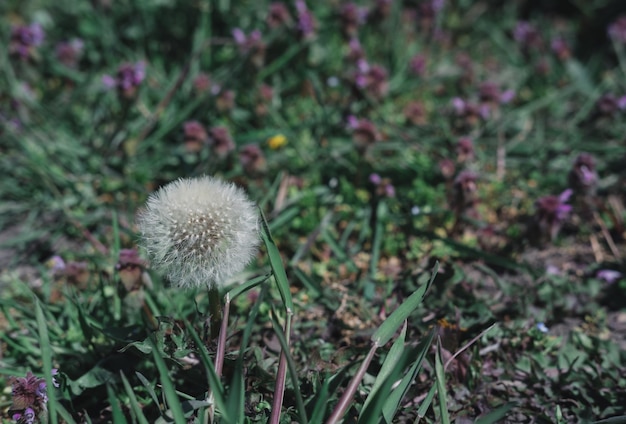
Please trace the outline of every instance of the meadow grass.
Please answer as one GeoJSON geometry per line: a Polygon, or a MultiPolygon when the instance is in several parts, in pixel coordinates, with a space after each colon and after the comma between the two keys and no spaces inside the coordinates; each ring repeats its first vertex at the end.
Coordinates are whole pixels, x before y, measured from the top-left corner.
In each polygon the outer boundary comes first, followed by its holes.
{"type": "Polygon", "coordinates": [[[577,3],[563,13],[513,2],[453,0],[340,2],[128,1],[6,0],[0,6],[0,167],[0,387],[0,421],[29,422],[27,407],[43,422],[221,423],[626,422],[625,197],[626,24],[615,1],[577,3]],[[139,246],[138,219],[151,193],[177,179],[211,175],[242,187],[259,209],[260,252],[246,270],[219,283],[219,299],[226,308],[220,339],[213,330],[214,297],[196,282],[170,284],[139,246]],[[30,370],[38,379],[30,398],[16,392],[30,370]]]}

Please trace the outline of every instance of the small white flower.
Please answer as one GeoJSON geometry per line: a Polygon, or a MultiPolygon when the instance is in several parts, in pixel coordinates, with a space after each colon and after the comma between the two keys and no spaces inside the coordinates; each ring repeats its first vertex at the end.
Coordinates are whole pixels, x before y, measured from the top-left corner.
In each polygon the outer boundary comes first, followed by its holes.
{"type": "Polygon", "coordinates": [[[213,287],[225,284],[226,280],[242,270],[255,256],[259,242],[258,214],[255,204],[250,200],[243,190],[230,183],[212,177],[206,176],[193,179],[180,179],[163,187],[149,197],[145,210],[138,216],[138,225],[141,232],[143,244],[149,255],[156,270],[166,275],[173,284],[181,288],[196,287],[213,287]]]}

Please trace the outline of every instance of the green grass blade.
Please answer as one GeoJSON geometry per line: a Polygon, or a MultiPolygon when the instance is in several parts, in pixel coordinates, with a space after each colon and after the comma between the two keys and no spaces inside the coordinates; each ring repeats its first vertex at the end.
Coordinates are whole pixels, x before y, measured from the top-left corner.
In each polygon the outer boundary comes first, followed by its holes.
{"type": "MultiPolygon", "coordinates": [[[[398,362],[404,351],[404,345],[406,337],[407,324],[405,320],[401,333],[394,342],[387,355],[372,387],[368,396],[363,405],[363,407],[359,416],[359,422],[361,422],[361,418],[367,410],[368,406],[372,401],[378,391],[391,374],[397,368],[398,362]]],[[[368,416],[377,415],[369,411],[368,416]]]]}
{"type": "Polygon", "coordinates": [[[61,403],[57,403],[57,408],[59,416],[63,419],[66,424],[76,424],[76,422],[71,415],[64,407],[61,403]]]}
{"type": "Polygon", "coordinates": [[[441,357],[441,345],[438,340],[435,362],[435,366],[436,382],[438,395],[440,415],[440,419],[441,423],[446,424],[450,424],[450,418],[448,413],[447,402],[447,394],[445,382],[445,373],[441,357]]]}
{"type": "Polygon", "coordinates": [[[233,288],[229,293],[230,299],[232,300],[240,294],[249,290],[265,282],[272,274],[266,274],[261,276],[256,277],[244,283],[233,288]]]}
{"type": "Polygon", "coordinates": [[[196,344],[200,358],[204,366],[207,373],[208,384],[211,389],[216,407],[225,422],[231,422],[229,411],[226,406],[225,397],[225,392],[222,384],[215,371],[215,366],[213,362],[210,358],[207,350],[202,341],[193,327],[190,323],[186,322],[186,327],[196,344]]]}
{"type": "Polygon", "coordinates": [[[158,398],[154,389],[150,383],[145,376],[138,372],[135,372],[135,374],[141,382],[146,390],[147,390],[155,405],[160,405],[158,398]]]}
{"type": "Polygon", "coordinates": [[[423,401],[419,408],[417,412],[418,418],[416,421],[416,424],[421,418],[425,417],[426,414],[431,405],[435,395],[436,391],[436,384],[433,384],[426,397],[423,401]]]}
{"type": "Polygon", "coordinates": [[[274,276],[283,304],[288,311],[293,311],[293,302],[286,273],[283,264],[282,259],[277,247],[272,238],[270,232],[267,222],[261,211],[262,221],[262,228],[261,235],[267,250],[270,263],[274,276]]]}
{"type": "Polygon", "coordinates": [[[420,287],[399,306],[380,326],[372,336],[371,340],[379,346],[386,344],[393,336],[397,330],[413,311],[422,301],[427,291],[432,284],[436,275],[437,275],[439,265],[437,261],[432,272],[431,277],[428,283],[420,287]]]}
{"type": "Polygon", "coordinates": [[[126,393],[129,398],[130,405],[135,417],[136,421],[140,424],[149,424],[148,421],[143,413],[143,411],[137,400],[137,398],[128,380],[122,371],[120,373],[121,379],[125,389],[126,393]]]}
{"type": "Polygon", "coordinates": [[[164,360],[159,353],[159,351],[155,343],[151,339],[153,347],[152,354],[159,373],[163,391],[173,418],[175,423],[180,424],[185,424],[188,422],[185,418],[182,406],[171,379],[170,380],[169,372],[164,360]]]}
{"type": "Polygon", "coordinates": [[[383,416],[388,423],[392,422],[393,418],[399,407],[402,400],[406,394],[410,386],[414,381],[429,350],[433,340],[435,332],[431,332],[431,334],[425,339],[420,342],[416,349],[417,351],[417,358],[411,366],[409,370],[388,397],[383,407],[383,416]]]}
{"type": "Polygon", "coordinates": [[[123,413],[118,400],[116,397],[111,385],[107,384],[106,387],[107,387],[108,401],[111,408],[112,419],[114,423],[124,424],[128,423],[127,422],[126,418],[123,413]]]}
{"type": "Polygon", "coordinates": [[[38,299],[35,299],[36,320],[37,322],[39,338],[41,350],[41,354],[43,365],[43,370],[46,382],[48,401],[47,405],[50,418],[50,424],[55,424],[58,422],[57,413],[58,402],[56,398],[56,394],[54,389],[52,371],[52,349],[49,338],[48,327],[42,307],[38,299]]]}
{"type": "Polygon", "coordinates": [[[502,421],[510,410],[517,406],[517,402],[508,402],[493,410],[484,416],[477,419],[473,424],[494,424],[502,421]]]}

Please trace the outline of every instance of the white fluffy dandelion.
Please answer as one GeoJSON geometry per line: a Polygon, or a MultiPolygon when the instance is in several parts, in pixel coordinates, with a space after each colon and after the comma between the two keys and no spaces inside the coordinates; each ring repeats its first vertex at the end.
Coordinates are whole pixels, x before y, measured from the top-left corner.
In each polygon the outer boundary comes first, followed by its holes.
{"type": "Polygon", "coordinates": [[[206,287],[214,289],[226,283],[229,278],[243,269],[254,258],[259,242],[258,215],[255,204],[250,200],[244,191],[233,184],[208,176],[191,179],[180,179],[163,187],[149,197],[145,210],[138,216],[138,224],[141,232],[143,244],[151,259],[154,268],[166,276],[175,285],[182,288],[197,287],[206,287]]]}

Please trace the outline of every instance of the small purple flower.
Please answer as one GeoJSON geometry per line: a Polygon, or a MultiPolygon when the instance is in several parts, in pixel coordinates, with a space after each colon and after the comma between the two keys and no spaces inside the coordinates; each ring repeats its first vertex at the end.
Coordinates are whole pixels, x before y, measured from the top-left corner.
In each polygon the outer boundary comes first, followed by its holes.
{"type": "Polygon", "coordinates": [[[622,274],[618,271],[608,269],[604,269],[597,272],[596,277],[606,282],[607,283],[611,284],[617,281],[622,278],[622,274]]]}
{"type": "Polygon", "coordinates": [[[209,130],[209,138],[211,146],[214,152],[221,158],[226,157],[229,153],[235,149],[235,144],[229,132],[228,128],[219,126],[218,127],[214,127],[209,130]]]}
{"type": "Polygon", "coordinates": [[[509,103],[515,98],[516,94],[514,90],[510,89],[503,91],[500,96],[499,100],[501,104],[507,104],[509,103]]]}
{"type": "Polygon", "coordinates": [[[463,99],[459,97],[456,97],[452,99],[452,105],[456,114],[458,115],[462,115],[465,113],[466,109],[466,103],[463,99]]]}
{"type": "Polygon", "coordinates": [[[207,132],[205,128],[200,122],[194,120],[192,121],[186,121],[183,125],[183,133],[185,146],[187,151],[195,153],[201,151],[203,147],[208,141],[208,136],[207,132]]]}
{"type": "Polygon", "coordinates": [[[239,152],[239,156],[240,162],[246,175],[253,177],[258,177],[263,175],[267,170],[267,165],[265,156],[258,144],[249,144],[242,147],[239,152]]]}
{"type": "Polygon", "coordinates": [[[54,275],[61,275],[65,272],[66,266],[65,262],[60,256],[56,255],[54,255],[47,261],[47,265],[50,269],[54,275]]]}
{"type": "Polygon", "coordinates": [[[313,15],[309,10],[304,0],[296,0],[295,5],[298,19],[297,26],[301,36],[305,39],[310,39],[315,35],[316,23],[315,19],[313,15]]]}
{"type": "Polygon", "coordinates": [[[556,55],[560,60],[564,60],[568,59],[571,55],[570,47],[563,37],[555,37],[551,42],[551,49],[556,55]]]}
{"type": "Polygon", "coordinates": [[[577,192],[585,195],[593,193],[597,184],[598,177],[595,168],[595,160],[589,153],[583,152],[577,156],[568,175],[568,181],[570,186],[577,192]]]}
{"type": "Polygon", "coordinates": [[[277,28],[281,26],[286,25],[290,23],[292,19],[288,9],[284,3],[280,2],[274,2],[269,5],[269,9],[267,19],[267,23],[270,28],[277,28]]]}
{"type": "Polygon", "coordinates": [[[469,137],[461,137],[457,142],[456,150],[457,152],[457,163],[463,163],[472,160],[474,156],[474,151],[473,140],[469,137]]]}
{"type": "Polygon", "coordinates": [[[540,322],[536,324],[536,328],[541,332],[544,333],[548,333],[549,331],[548,327],[542,322],[540,322]]]}
{"type": "Polygon", "coordinates": [[[39,23],[33,23],[27,26],[18,26],[11,29],[11,36],[9,44],[9,53],[18,57],[23,60],[27,60],[33,58],[35,49],[43,43],[45,36],[43,29],[39,23]]]}
{"type": "Polygon", "coordinates": [[[347,127],[352,130],[352,135],[353,141],[359,152],[363,153],[373,144],[381,139],[381,135],[375,125],[371,121],[364,119],[358,119],[351,115],[347,119],[348,123],[347,127]]]}
{"type": "Polygon", "coordinates": [[[57,44],[55,51],[57,59],[66,66],[72,68],[76,67],[81,56],[84,48],[84,43],[81,39],[75,38],[75,39],[57,44]]]}
{"type": "Polygon", "coordinates": [[[609,36],[613,41],[617,43],[626,44],[626,15],[619,17],[609,25],[607,31],[609,36]]]}
{"type": "Polygon", "coordinates": [[[363,24],[366,21],[368,12],[367,9],[363,8],[352,2],[346,3],[341,6],[339,13],[343,31],[345,36],[352,37],[356,35],[359,26],[363,24]]]}
{"type": "Polygon", "coordinates": [[[12,418],[16,423],[21,424],[34,424],[35,422],[36,415],[34,410],[31,407],[27,408],[22,412],[14,413],[12,417],[12,418]]]}
{"type": "Polygon", "coordinates": [[[566,203],[574,192],[570,189],[567,189],[558,196],[549,195],[539,198],[535,203],[536,210],[535,217],[535,222],[542,235],[548,236],[550,240],[554,240],[558,234],[563,223],[567,218],[572,210],[572,206],[566,203]]]}
{"type": "Polygon", "coordinates": [[[377,173],[372,173],[369,177],[370,182],[376,187],[376,194],[379,196],[383,196],[391,198],[395,196],[395,188],[391,183],[390,179],[386,178],[381,178],[377,173]]]}
{"type": "Polygon", "coordinates": [[[348,58],[352,61],[357,63],[365,59],[365,53],[358,38],[354,37],[349,40],[348,46],[348,58]]]}
{"type": "Polygon", "coordinates": [[[375,185],[379,185],[381,183],[382,179],[379,174],[373,173],[371,175],[370,173],[369,180],[370,182],[375,185]]]}
{"type": "Polygon", "coordinates": [[[409,64],[409,68],[412,73],[417,76],[421,77],[425,76],[427,59],[425,55],[419,54],[412,57],[409,64]]]}
{"type": "Polygon", "coordinates": [[[519,21],[513,31],[513,37],[516,42],[524,49],[535,48],[541,46],[542,42],[541,37],[539,32],[533,25],[526,21],[519,21]]]}
{"type": "Polygon", "coordinates": [[[121,95],[126,98],[133,98],[135,95],[138,88],[145,78],[145,64],[142,60],[134,64],[126,63],[120,65],[115,76],[105,75],[102,78],[103,85],[109,89],[116,88],[121,95]]]}

